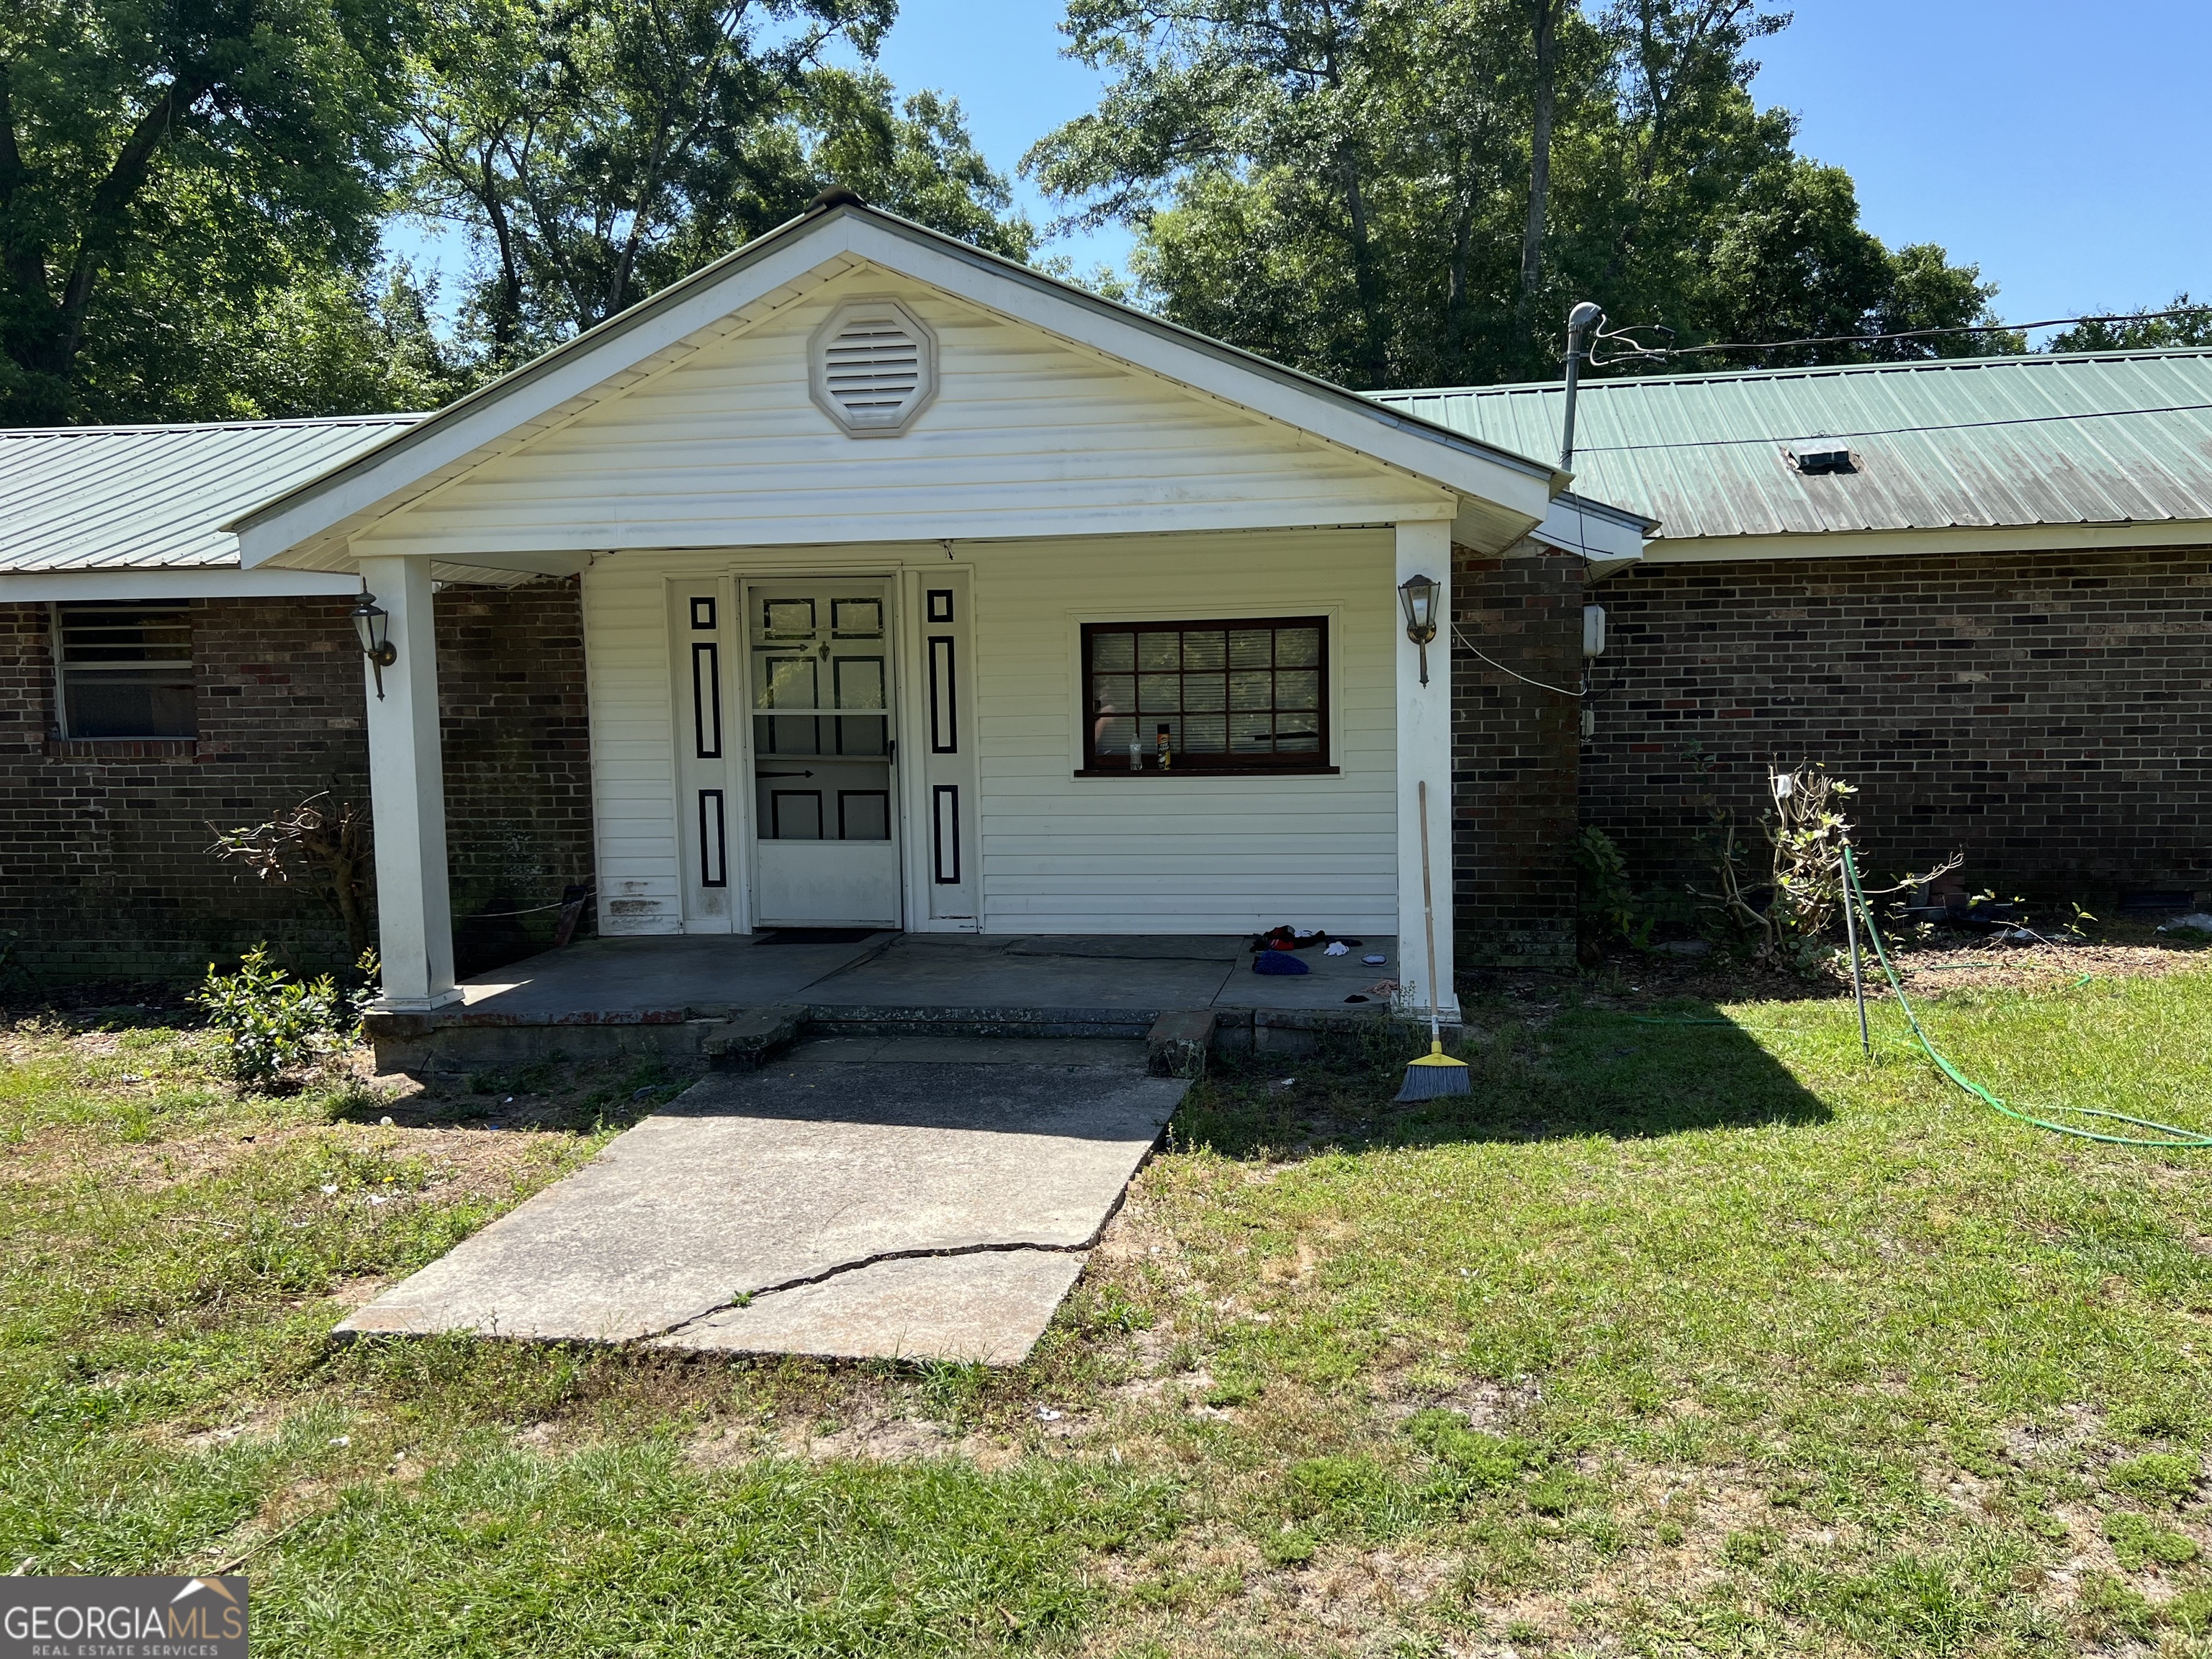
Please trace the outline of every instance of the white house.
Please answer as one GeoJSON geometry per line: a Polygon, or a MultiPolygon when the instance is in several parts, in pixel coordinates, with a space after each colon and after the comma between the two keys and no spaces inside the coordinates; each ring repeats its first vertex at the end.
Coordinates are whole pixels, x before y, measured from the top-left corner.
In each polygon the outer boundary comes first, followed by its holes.
{"type": "Polygon", "coordinates": [[[1556,509],[1565,474],[1121,307],[830,191],[813,210],[652,299],[234,521],[245,568],[357,574],[374,598],[395,654],[368,708],[386,1006],[428,1011],[454,998],[429,594],[445,575],[581,574],[601,930],[609,934],[719,933],[787,925],[1024,933],[1232,933],[1291,920],[1402,936],[1410,973],[1423,923],[1418,786],[1427,783],[1443,988],[1450,981],[1451,652],[1411,637],[1400,588],[1425,577],[1448,618],[1454,546],[1495,556],[1537,535],[1588,554],[1634,555],[1644,522],[1585,502],[1556,509]]]}

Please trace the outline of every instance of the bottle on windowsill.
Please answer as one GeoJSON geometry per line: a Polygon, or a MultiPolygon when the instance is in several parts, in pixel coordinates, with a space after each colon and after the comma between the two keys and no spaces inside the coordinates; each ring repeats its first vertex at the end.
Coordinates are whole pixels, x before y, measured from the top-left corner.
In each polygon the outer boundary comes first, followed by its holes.
{"type": "Polygon", "coordinates": [[[1134,774],[1143,770],[1143,757],[1139,738],[1133,732],[1128,746],[1129,769],[1134,774]]]}

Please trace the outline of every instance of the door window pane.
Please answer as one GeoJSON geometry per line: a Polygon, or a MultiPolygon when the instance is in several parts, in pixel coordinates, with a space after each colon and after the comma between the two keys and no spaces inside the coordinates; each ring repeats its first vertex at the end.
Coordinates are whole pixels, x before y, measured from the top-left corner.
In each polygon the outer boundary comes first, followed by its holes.
{"type": "Polygon", "coordinates": [[[817,707],[817,663],[812,656],[760,655],[755,658],[757,688],[755,706],[763,708],[783,708],[809,709],[817,707]]]}
{"type": "Polygon", "coordinates": [[[884,709],[885,675],[883,658],[840,657],[832,661],[836,707],[841,709],[884,709]]]}
{"type": "Polygon", "coordinates": [[[890,837],[889,792],[878,790],[842,790],[838,791],[839,839],[848,841],[888,841],[890,837]]]}
{"type": "Polygon", "coordinates": [[[822,840],[823,799],[820,790],[776,790],[771,792],[770,834],[773,840],[822,840]]]}
{"type": "Polygon", "coordinates": [[[882,757],[888,754],[886,716],[842,715],[834,718],[837,754],[851,757],[882,757]]]}
{"type": "Polygon", "coordinates": [[[879,599],[835,599],[831,603],[833,637],[840,638],[880,638],[883,634],[883,603],[879,599]]]}
{"type": "Polygon", "coordinates": [[[815,634],[815,602],[811,598],[793,599],[771,599],[762,601],[763,637],[769,639],[810,638],[815,634]]]}

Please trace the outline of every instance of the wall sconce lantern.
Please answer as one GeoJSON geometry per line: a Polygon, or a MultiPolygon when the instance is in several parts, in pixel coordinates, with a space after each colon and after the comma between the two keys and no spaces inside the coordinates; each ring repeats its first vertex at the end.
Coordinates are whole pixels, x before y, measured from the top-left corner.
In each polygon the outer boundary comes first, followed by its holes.
{"type": "Polygon", "coordinates": [[[360,599],[349,614],[362,653],[373,666],[377,696],[380,701],[385,697],[381,678],[382,668],[396,664],[398,653],[389,639],[390,614],[375,604],[374,596],[364,588],[360,599]]]}
{"type": "Polygon", "coordinates": [[[1425,647],[1437,637],[1436,612],[1440,585],[1423,574],[1409,577],[1400,587],[1401,603],[1407,623],[1407,636],[1420,647],[1419,671],[1420,684],[1426,685],[1429,682],[1425,647]]]}

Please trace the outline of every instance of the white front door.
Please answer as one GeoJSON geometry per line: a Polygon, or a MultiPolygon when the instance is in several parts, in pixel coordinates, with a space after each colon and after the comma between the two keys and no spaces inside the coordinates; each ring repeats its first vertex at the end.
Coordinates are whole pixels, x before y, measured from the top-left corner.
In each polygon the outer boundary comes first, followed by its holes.
{"type": "Polygon", "coordinates": [[[890,592],[886,581],[801,580],[749,584],[745,591],[754,792],[755,917],[763,927],[899,927],[902,918],[890,592]]]}

